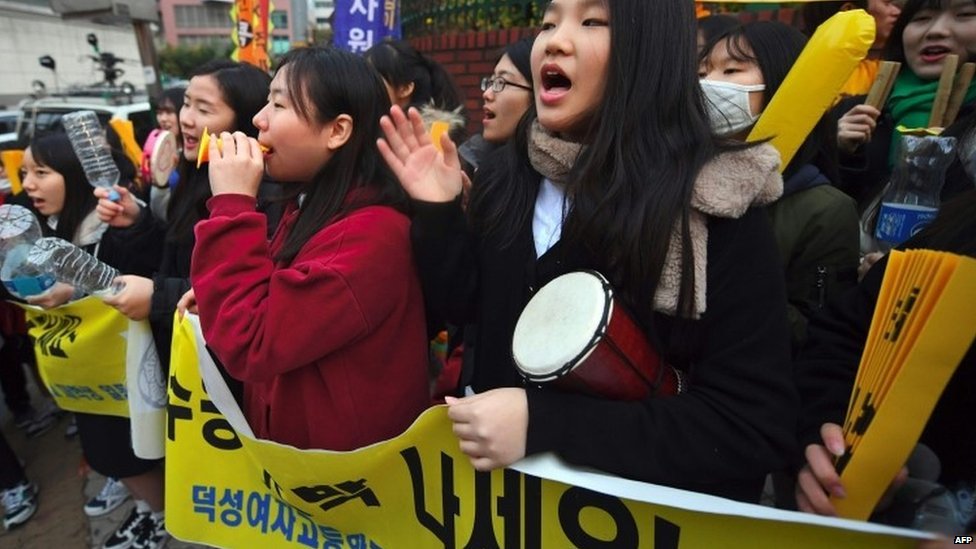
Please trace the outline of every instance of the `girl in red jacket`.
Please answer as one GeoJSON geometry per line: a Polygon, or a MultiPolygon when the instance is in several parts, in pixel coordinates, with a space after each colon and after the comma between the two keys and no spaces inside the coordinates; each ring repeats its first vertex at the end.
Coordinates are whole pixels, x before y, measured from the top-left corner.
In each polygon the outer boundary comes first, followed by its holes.
{"type": "Polygon", "coordinates": [[[260,132],[257,141],[239,132],[220,134],[222,144],[210,141],[210,219],[197,224],[190,278],[207,343],[232,376],[244,381],[244,409],[255,435],[302,448],[352,450],[402,433],[429,404],[424,312],[421,291],[412,256],[405,195],[375,149],[380,117],[390,106],[381,78],[358,56],[332,49],[310,48],[291,51],[283,59],[271,86],[268,104],[253,118],[260,132]],[[257,187],[265,171],[284,186],[290,202],[271,242],[266,240],[266,218],[255,211],[257,187]]]}

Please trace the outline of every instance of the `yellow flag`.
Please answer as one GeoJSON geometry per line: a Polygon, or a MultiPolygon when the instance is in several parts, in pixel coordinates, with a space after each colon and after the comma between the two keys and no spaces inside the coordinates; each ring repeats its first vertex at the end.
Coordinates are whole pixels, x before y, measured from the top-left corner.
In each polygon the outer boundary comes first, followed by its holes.
{"type": "Polygon", "coordinates": [[[126,389],[126,335],[130,321],[116,310],[94,297],[89,297],[49,310],[18,303],[25,310],[29,336],[33,342],[38,368],[42,378],[59,407],[66,410],[96,414],[128,417],[129,412],[126,389]]]}

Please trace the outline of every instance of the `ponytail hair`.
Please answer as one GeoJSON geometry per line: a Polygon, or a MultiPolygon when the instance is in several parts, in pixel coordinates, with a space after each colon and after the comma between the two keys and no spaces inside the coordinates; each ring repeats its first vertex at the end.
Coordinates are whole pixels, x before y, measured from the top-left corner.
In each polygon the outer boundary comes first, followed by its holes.
{"type": "Polygon", "coordinates": [[[377,71],[389,86],[396,88],[413,83],[414,87],[409,105],[418,107],[429,104],[444,110],[455,110],[463,105],[461,94],[448,73],[439,63],[423,55],[405,41],[385,41],[375,45],[365,53],[365,58],[377,71]]]}

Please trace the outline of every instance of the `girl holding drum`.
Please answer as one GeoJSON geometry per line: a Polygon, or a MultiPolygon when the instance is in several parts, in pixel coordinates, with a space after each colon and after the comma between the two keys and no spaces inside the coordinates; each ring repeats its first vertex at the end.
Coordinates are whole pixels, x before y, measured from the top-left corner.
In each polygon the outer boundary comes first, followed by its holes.
{"type": "Polygon", "coordinates": [[[549,3],[531,55],[536,117],[527,117],[505,149],[477,173],[467,219],[460,206],[461,173],[454,143],[442,137],[443,154],[432,145],[415,110],[406,115],[396,107],[381,122],[386,136],[379,148],[414,201],[413,242],[425,288],[428,316],[457,323],[478,322],[473,396],[447,401],[461,447],[480,471],[504,467],[530,454],[552,450],[568,461],[631,478],[756,502],[766,474],[783,466],[794,445],[795,393],[790,377],[790,354],[784,283],[767,215],[748,206],[772,200],[782,192],[777,153],[767,145],[745,146],[717,140],[712,134],[698,84],[694,6],[682,0],[640,1],[555,0],[549,3]],[[558,391],[523,383],[511,359],[513,328],[533,292],[560,274],[591,268],[603,274],[664,361],[684,373],[690,387],[675,397],[619,401],[558,391]]]}

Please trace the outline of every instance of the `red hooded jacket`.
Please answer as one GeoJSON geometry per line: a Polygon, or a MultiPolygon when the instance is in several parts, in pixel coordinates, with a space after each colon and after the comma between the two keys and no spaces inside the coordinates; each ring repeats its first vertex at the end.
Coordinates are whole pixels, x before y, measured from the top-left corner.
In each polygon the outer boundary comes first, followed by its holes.
{"type": "Polygon", "coordinates": [[[430,403],[427,375],[427,348],[423,300],[409,240],[409,218],[387,206],[366,206],[328,223],[304,245],[291,264],[281,264],[273,260],[300,213],[294,205],[287,210],[271,243],[266,240],[266,216],[255,211],[256,200],[246,195],[217,195],[208,201],[210,218],[197,224],[190,275],[207,344],[232,376],[244,382],[245,413],[256,436],[303,448],[350,450],[401,434],[430,403]]]}

